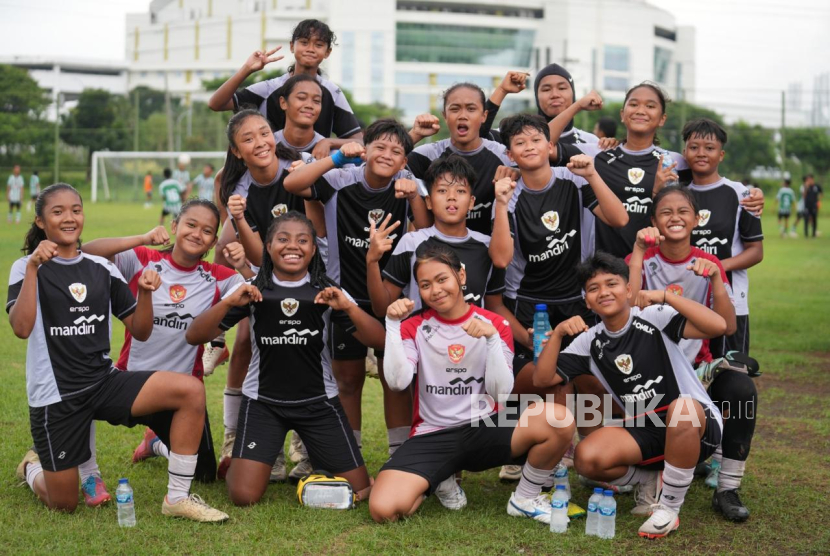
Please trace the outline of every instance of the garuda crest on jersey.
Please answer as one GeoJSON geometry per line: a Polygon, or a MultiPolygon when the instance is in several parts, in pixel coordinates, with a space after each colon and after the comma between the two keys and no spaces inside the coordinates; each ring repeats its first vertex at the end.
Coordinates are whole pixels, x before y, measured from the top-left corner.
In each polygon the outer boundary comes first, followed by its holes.
{"type": "Polygon", "coordinates": [[[457,364],[463,359],[465,352],[465,346],[458,344],[453,344],[448,346],[448,356],[452,363],[457,364]]]}
{"type": "Polygon", "coordinates": [[[666,291],[675,295],[682,297],[683,295],[683,290],[684,292],[682,285],[678,284],[671,284],[666,287],[666,291]]]}
{"type": "Polygon", "coordinates": [[[630,168],[628,171],[628,178],[631,184],[635,185],[639,184],[642,180],[644,176],[645,172],[640,168],[630,168]]]}
{"type": "Polygon", "coordinates": [[[281,203],[274,206],[271,210],[272,217],[276,218],[288,212],[288,208],[286,204],[281,203]]]}
{"type": "Polygon", "coordinates": [[[699,218],[698,227],[705,227],[708,223],[711,217],[711,210],[703,209],[698,212],[699,218]]]}
{"type": "Polygon", "coordinates": [[[293,316],[297,311],[299,306],[299,302],[295,299],[291,298],[285,298],[281,303],[281,308],[284,314],[288,317],[293,316]]]}
{"type": "Polygon", "coordinates": [[[368,212],[368,220],[370,224],[375,223],[376,226],[380,225],[381,222],[385,214],[385,210],[377,208],[379,209],[373,209],[368,212]]]}
{"type": "Polygon", "coordinates": [[[186,295],[186,288],[181,285],[177,284],[173,285],[169,288],[169,296],[172,302],[179,303],[185,299],[186,295]]]}
{"type": "Polygon", "coordinates": [[[81,283],[73,283],[68,287],[70,292],[73,297],[77,302],[82,303],[86,298],[87,292],[87,288],[85,284],[81,283]]]}
{"type": "Polygon", "coordinates": [[[613,361],[619,370],[621,372],[626,375],[630,375],[633,370],[633,362],[631,356],[628,354],[621,354],[613,361]]]}
{"type": "Polygon", "coordinates": [[[542,215],[541,219],[544,226],[550,231],[554,232],[558,229],[559,225],[559,217],[558,212],[554,211],[548,211],[542,215]]]}

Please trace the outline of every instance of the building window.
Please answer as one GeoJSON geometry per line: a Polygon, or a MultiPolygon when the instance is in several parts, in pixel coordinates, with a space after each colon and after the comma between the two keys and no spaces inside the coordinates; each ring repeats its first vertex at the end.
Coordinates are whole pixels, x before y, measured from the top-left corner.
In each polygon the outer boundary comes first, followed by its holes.
{"type": "Polygon", "coordinates": [[[654,31],[655,36],[666,39],[673,42],[676,42],[676,32],[672,30],[667,29],[655,26],[654,31]]]}
{"type": "Polygon", "coordinates": [[[629,48],[625,46],[619,46],[605,45],[604,50],[604,70],[625,72],[629,71],[629,48]]]}
{"type": "Polygon", "coordinates": [[[383,98],[384,72],[384,32],[374,31],[371,35],[371,98],[373,102],[382,102],[383,98]]]}
{"type": "Polygon", "coordinates": [[[398,22],[396,29],[396,60],[400,62],[445,63],[529,67],[531,54],[535,37],[535,31],[527,30],[398,22]]]}
{"type": "Polygon", "coordinates": [[[604,89],[607,91],[627,91],[628,87],[628,79],[624,77],[612,76],[604,76],[604,89]]]}
{"type": "Polygon", "coordinates": [[[671,50],[660,47],[655,47],[654,54],[654,78],[657,83],[666,83],[668,78],[668,73],[673,54],[671,50]]]}
{"type": "Polygon", "coordinates": [[[342,56],[342,78],[341,83],[342,87],[353,93],[355,78],[355,33],[351,31],[346,31],[340,37],[342,56]]]}
{"type": "Polygon", "coordinates": [[[413,93],[407,92],[403,89],[398,89],[397,96],[396,107],[403,111],[405,117],[413,117],[430,111],[430,95],[427,93],[413,93]]]}

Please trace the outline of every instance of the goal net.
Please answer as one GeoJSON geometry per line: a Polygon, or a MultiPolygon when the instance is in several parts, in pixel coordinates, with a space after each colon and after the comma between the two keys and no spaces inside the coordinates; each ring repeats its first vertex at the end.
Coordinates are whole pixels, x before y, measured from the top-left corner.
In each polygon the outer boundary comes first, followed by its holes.
{"type": "MultiPolygon", "coordinates": [[[[159,185],[164,178],[162,173],[166,167],[175,172],[180,161],[187,162],[184,169],[188,172],[191,180],[203,172],[205,164],[212,164],[215,170],[214,175],[224,164],[226,152],[200,152],[178,151],[171,152],[109,151],[95,151],[91,159],[91,202],[105,201],[116,202],[145,202],[146,198],[144,190],[145,176],[150,173],[153,184],[153,202],[160,202],[159,185]]],[[[198,193],[194,187],[193,194],[198,193]]]]}

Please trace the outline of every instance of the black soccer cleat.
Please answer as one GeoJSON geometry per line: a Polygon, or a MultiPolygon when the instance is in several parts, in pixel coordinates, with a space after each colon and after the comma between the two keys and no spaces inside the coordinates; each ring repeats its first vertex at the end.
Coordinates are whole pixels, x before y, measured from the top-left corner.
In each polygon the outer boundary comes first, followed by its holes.
{"type": "Polygon", "coordinates": [[[749,518],[750,512],[742,502],[739,496],[737,488],[720,492],[716,491],[713,496],[712,505],[713,509],[723,514],[726,519],[736,522],[744,522],[749,518]]]}
{"type": "Polygon", "coordinates": [[[757,360],[741,352],[732,350],[725,355],[724,359],[729,362],[732,366],[740,368],[743,367],[742,371],[747,373],[750,377],[755,378],[761,375],[759,364],[757,360]]]}

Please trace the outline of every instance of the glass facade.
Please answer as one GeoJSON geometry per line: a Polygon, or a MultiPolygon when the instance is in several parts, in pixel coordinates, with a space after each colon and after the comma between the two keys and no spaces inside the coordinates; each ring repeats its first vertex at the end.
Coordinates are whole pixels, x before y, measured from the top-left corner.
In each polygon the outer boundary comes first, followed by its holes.
{"type": "Polygon", "coordinates": [[[628,87],[628,79],[624,77],[612,76],[605,75],[604,80],[604,89],[607,91],[627,91],[628,87]]]}
{"type": "Polygon", "coordinates": [[[396,36],[396,60],[400,62],[412,62],[445,63],[525,67],[529,66],[536,31],[511,29],[398,22],[396,36]]]}
{"type": "Polygon", "coordinates": [[[355,33],[351,31],[345,31],[340,36],[340,46],[342,53],[342,73],[341,86],[349,91],[353,91],[355,79],[355,33]]]}
{"type": "Polygon", "coordinates": [[[672,51],[668,49],[660,47],[655,47],[654,52],[654,72],[655,80],[659,83],[666,83],[669,69],[672,59],[672,51]]]}
{"type": "Polygon", "coordinates": [[[382,102],[383,98],[384,55],[384,32],[374,31],[371,35],[371,76],[372,80],[371,87],[371,97],[373,102],[382,102]]]}
{"type": "Polygon", "coordinates": [[[627,72],[629,71],[629,48],[626,46],[620,46],[604,45],[604,70],[627,72]]]}

